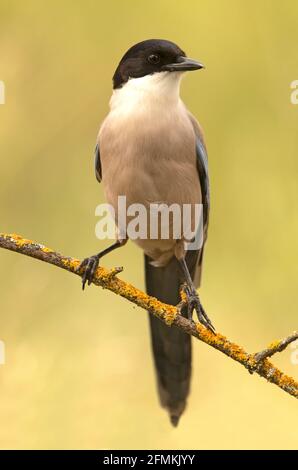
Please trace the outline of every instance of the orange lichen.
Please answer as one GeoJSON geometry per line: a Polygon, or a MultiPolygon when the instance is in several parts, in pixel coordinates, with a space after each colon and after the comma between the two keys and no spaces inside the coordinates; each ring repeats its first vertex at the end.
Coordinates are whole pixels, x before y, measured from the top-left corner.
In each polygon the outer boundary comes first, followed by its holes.
{"type": "Polygon", "coordinates": [[[109,270],[105,269],[106,268],[99,267],[96,272],[95,277],[96,280],[97,278],[100,282],[101,283],[108,283],[118,274],[124,269],[120,267],[115,267],[109,270]]]}
{"type": "Polygon", "coordinates": [[[55,251],[41,244],[38,244],[29,239],[26,239],[16,234],[0,234],[0,236],[1,236],[13,242],[18,248],[22,248],[24,246],[32,246],[37,247],[42,251],[46,253],[54,252],[55,251]]]}
{"type": "Polygon", "coordinates": [[[273,342],[269,344],[267,348],[270,349],[271,349],[275,350],[279,348],[281,342],[280,340],[277,340],[273,341],[273,342]]]}
{"type": "Polygon", "coordinates": [[[200,323],[196,323],[196,329],[199,334],[200,339],[201,339],[208,344],[223,352],[231,357],[235,360],[243,364],[248,361],[249,354],[245,352],[243,348],[231,342],[223,335],[219,333],[214,333],[204,327],[200,323]]]}
{"type": "Polygon", "coordinates": [[[64,266],[69,269],[73,271],[75,271],[78,267],[80,263],[80,261],[76,259],[68,258],[63,258],[61,261],[64,266]]]}
{"type": "Polygon", "coordinates": [[[21,248],[22,247],[25,245],[31,245],[35,243],[31,240],[23,238],[20,236],[16,234],[5,234],[3,235],[6,239],[7,238],[14,242],[17,246],[21,248]]]}
{"type": "Polygon", "coordinates": [[[173,323],[178,314],[176,306],[171,308],[169,307],[164,313],[164,317],[165,323],[169,326],[171,326],[173,323]]]}
{"type": "Polygon", "coordinates": [[[46,247],[41,247],[41,250],[46,253],[50,253],[55,251],[51,249],[46,247]]]}
{"type": "Polygon", "coordinates": [[[187,296],[184,288],[183,286],[180,290],[180,296],[181,300],[183,303],[187,303],[187,299],[188,301],[187,296]]]}
{"type": "Polygon", "coordinates": [[[298,398],[298,391],[297,382],[291,377],[283,373],[275,367],[266,359],[262,364],[259,371],[263,377],[267,379],[268,381],[273,383],[277,385],[281,388],[289,393],[294,397],[298,398]]]}

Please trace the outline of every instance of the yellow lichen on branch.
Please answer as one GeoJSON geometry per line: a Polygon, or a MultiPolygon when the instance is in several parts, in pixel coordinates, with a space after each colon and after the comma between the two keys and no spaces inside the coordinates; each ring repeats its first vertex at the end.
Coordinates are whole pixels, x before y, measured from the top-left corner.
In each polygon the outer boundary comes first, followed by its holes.
{"type": "MultiPolygon", "coordinates": [[[[168,305],[149,295],[117,277],[123,268],[114,268],[110,270],[100,266],[96,272],[93,280],[94,284],[110,290],[153,314],[169,326],[174,326],[200,340],[241,364],[250,372],[254,372],[298,399],[298,382],[285,374],[272,364],[267,358],[283,350],[293,341],[298,338],[297,332],[280,341],[276,341],[263,351],[255,354],[249,354],[240,346],[230,341],[226,337],[219,333],[214,334],[199,323],[190,321],[180,314],[180,309],[174,306],[168,305]]],[[[78,269],[81,261],[70,257],[66,257],[43,245],[23,238],[15,234],[0,234],[0,247],[26,255],[54,265],[77,275],[83,274],[78,269]]],[[[186,301],[182,292],[182,302],[186,301]]]]}

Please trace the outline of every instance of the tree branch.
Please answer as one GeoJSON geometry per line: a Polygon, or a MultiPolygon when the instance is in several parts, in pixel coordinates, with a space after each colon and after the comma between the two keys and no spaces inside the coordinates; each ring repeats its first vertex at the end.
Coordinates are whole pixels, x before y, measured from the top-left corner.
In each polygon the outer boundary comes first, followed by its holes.
{"type": "Polygon", "coordinates": [[[274,354],[278,352],[282,352],[287,346],[293,342],[298,339],[298,332],[294,332],[294,333],[283,339],[272,343],[265,349],[254,355],[257,362],[263,361],[266,358],[272,357],[274,354]]]}
{"type": "MultiPolygon", "coordinates": [[[[241,364],[250,372],[254,372],[298,399],[298,382],[286,375],[270,362],[267,358],[283,350],[293,341],[298,338],[298,332],[294,333],[286,339],[272,343],[267,349],[256,354],[249,354],[240,346],[230,341],[220,333],[213,334],[199,323],[192,322],[182,316],[178,308],[161,302],[122,280],[116,276],[123,268],[109,269],[98,267],[93,283],[109,290],[123,297],[156,316],[167,325],[176,327],[200,340],[241,364]]],[[[0,234],[0,247],[26,255],[57,266],[78,275],[83,274],[78,269],[80,261],[70,257],[66,257],[40,244],[13,234],[0,234]]]]}

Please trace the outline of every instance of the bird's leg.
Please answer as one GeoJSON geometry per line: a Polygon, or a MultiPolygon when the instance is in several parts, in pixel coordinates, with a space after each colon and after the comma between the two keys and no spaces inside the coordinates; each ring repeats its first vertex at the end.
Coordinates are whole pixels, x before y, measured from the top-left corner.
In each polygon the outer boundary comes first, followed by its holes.
{"type": "Polygon", "coordinates": [[[178,260],[183,272],[186,281],[186,285],[184,290],[187,298],[187,306],[188,318],[192,321],[192,315],[194,309],[197,314],[199,322],[203,324],[207,328],[215,333],[215,330],[209,318],[202,305],[198,294],[193,283],[187,264],[184,256],[178,260]]]}
{"type": "Polygon", "coordinates": [[[83,268],[86,268],[82,276],[82,289],[84,290],[87,281],[89,286],[92,281],[99,264],[99,260],[104,256],[109,253],[122,246],[126,243],[127,239],[119,239],[114,243],[110,246],[103,250],[97,254],[90,257],[84,259],[76,270],[79,271],[83,268]]]}

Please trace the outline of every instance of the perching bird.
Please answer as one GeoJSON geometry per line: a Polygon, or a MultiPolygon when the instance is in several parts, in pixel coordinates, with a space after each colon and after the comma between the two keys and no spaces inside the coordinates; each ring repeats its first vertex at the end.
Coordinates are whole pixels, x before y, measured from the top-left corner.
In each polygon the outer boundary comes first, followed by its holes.
{"type": "MultiPolygon", "coordinates": [[[[188,250],[184,238],[176,239],[174,235],[164,240],[159,235],[156,239],[141,238],[134,240],[145,253],[145,272],[147,292],[162,301],[174,305],[179,304],[181,283],[186,282],[187,307],[181,312],[191,320],[193,309],[197,314],[199,321],[206,327],[214,331],[212,324],[202,306],[196,290],[200,282],[204,244],[207,234],[209,211],[209,184],[206,148],[200,126],[184,105],[179,95],[181,78],[185,72],[203,68],[202,64],[188,57],[177,45],[169,41],[152,39],[141,42],[130,48],[122,58],[113,76],[113,92],[110,102],[110,111],[100,128],[95,151],[95,170],[98,181],[103,183],[106,199],[115,209],[115,220],[119,230],[117,242],[94,256],[87,258],[81,263],[83,287],[91,282],[102,256],[123,245],[128,239],[119,224],[117,197],[126,195],[128,205],[138,203],[148,207],[150,203],[179,204],[203,205],[203,243],[197,250],[188,250]]],[[[191,337],[177,329],[168,327],[155,317],[149,314],[153,354],[156,371],[160,404],[168,410],[172,424],[176,426],[185,408],[190,387],[191,369],[191,337]]]]}

